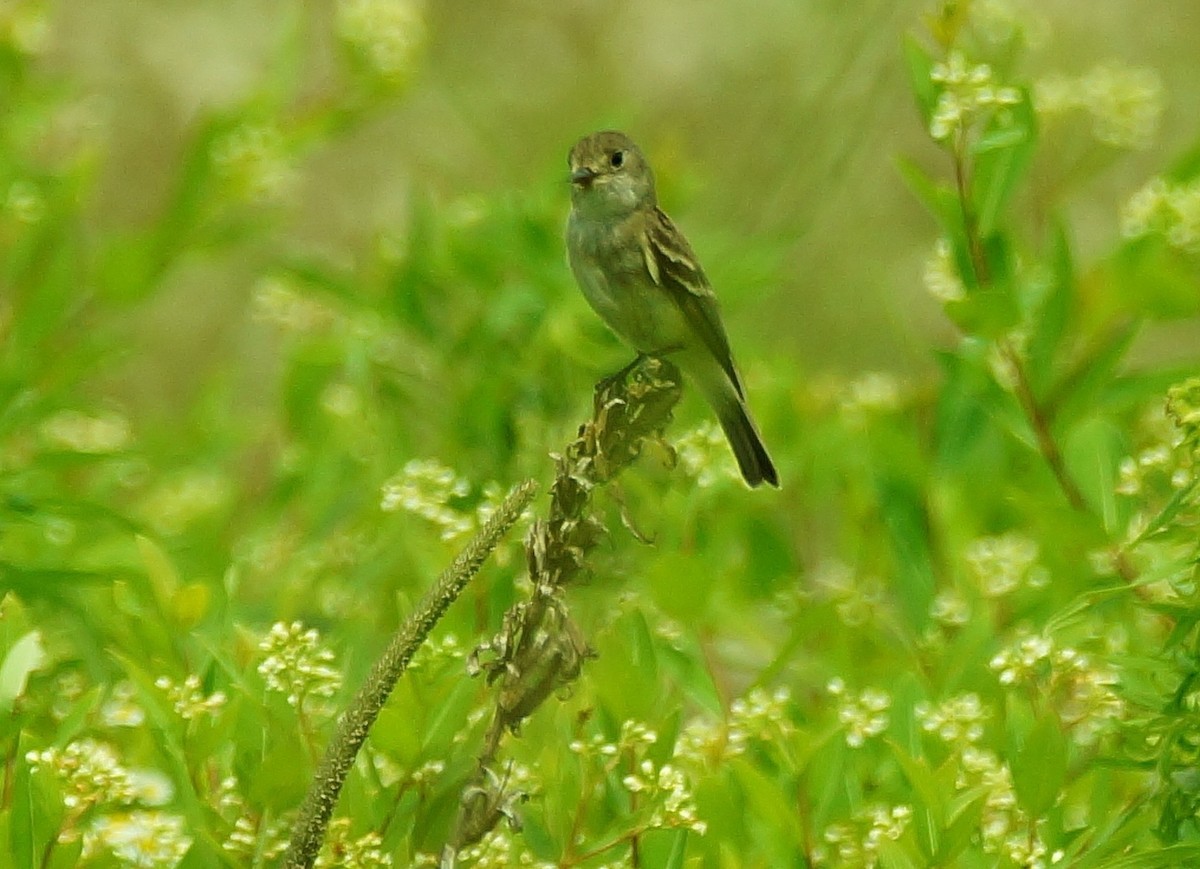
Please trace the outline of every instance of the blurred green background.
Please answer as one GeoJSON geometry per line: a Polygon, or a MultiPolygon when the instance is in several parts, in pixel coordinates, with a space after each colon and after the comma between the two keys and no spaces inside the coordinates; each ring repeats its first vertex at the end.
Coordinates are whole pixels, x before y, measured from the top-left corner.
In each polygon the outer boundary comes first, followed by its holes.
{"type": "MultiPolygon", "coordinates": [[[[767,358],[783,377],[828,370],[927,369],[929,341],[948,336],[946,324],[919,280],[934,228],[901,184],[892,160],[900,153],[937,166],[938,156],[917,121],[900,51],[901,38],[932,8],[924,2],[765,2],[749,8],[725,2],[451,2],[423,5],[424,47],[414,57],[409,87],[348,134],[314,148],[297,160],[273,242],[347,263],[373,247],[382,233],[403,237],[414,193],[461,205],[502,193],[567,200],[559,183],[567,149],[576,138],[597,127],[621,127],[642,143],[658,170],[665,206],[689,234],[722,298],[735,344],[751,372],[767,358]]],[[[90,2],[53,4],[43,63],[94,110],[105,141],[98,190],[88,209],[88,232],[106,233],[155,223],[177,183],[178,160],[200,118],[256,102],[275,77],[295,76],[300,83],[298,112],[325,99],[334,84],[333,3],[305,3],[308,30],[290,68],[279,67],[279,46],[296,24],[297,5],[285,2],[90,2]]],[[[1070,186],[1066,204],[1084,257],[1117,229],[1118,204],[1193,134],[1200,108],[1195,47],[1200,39],[1200,7],[1190,0],[1143,4],[1106,0],[1084,6],[1066,0],[1013,6],[1050,35],[1030,52],[1031,72],[1081,74],[1100,60],[1154,68],[1162,78],[1167,106],[1153,148],[1130,155],[1096,155],[1081,124],[1055,133],[1040,150],[1038,175],[1070,186]]],[[[236,249],[183,262],[167,276],[169,287],[129,332],[139,360],[120,389],[146,402],[174,402],[215,366],[238,368],[251,388],[271,382],[269,337],[245,321],[255,253],[236,249]]],[[[516,364],[495,368],[489,377],[523,376],[516,364]]],[[[1169,341],[1196,342],[1195,327],[1180,329],[1169,341]]]]}
{"type": "MultiPolygon", "coordinates": [[[[593,383],[630,359],[578,294],[563,257],[567,148],[595,128],[621,127],[644,147],[658,173],[661,202],[689,237],[713,283],[783,490],[747,492],[703,403],[688,395],[667,435],[679,451],[675,468],[656,446],[597,507],[611,530],[568,600],[598,659],[507,748],[532,793],[523,848],[565,866],[596,866],[646,833],[653,854],[687,850],[689,866],[836,865],[840,847],[891,845],[893,865],[1034,865],[1012,854],[1036,843],[1091,866],[1150,843],[1196,852],[1195,711],[1182,689],[1200,679],[1196,581],[1197,347],[1198,150],[1200,6],[1195,0],[820,2],[159,2],[0,2],[0,583],[0,741],[10,759],[0,840],[71,866],[83,832],[127,813],[127,794],[67,806],[53,749],[103,739],[115,758],[168,772],[188,866],[238,865],[245,828],[260,859],[278,844],[340,709],[391,632],[513,481],[551,478],[551,456],[590,414],[593,383]],[[682,757],[700,814],[659,823],[611,764],[666,766],[682,757]],[[309,643],[324,682],[295,704],[266,674],[281,645],[309,643]],[[959,51],[1012,93],[1002,110],[944,74],[959,51]],[[977,99],[955,141],[932,142],[929,121],[945,97],[977,99]],[[1129,201],[1157,175],[1164,180],[1131,231],[1129,201]],[[166,688],[192,678],[199,711],[185,715],[166,688]],[[955,192],[954,159],[980,171],[986,183],[955,192]],[[621,529],[622,509],[657,542],[644,548],[621,529]],[[130,702],[142,719],[113,723],[106,708],[130,702]],[[938,717],[969,723],[946,738],[938,717]]],[[[348,789],[341,814],[402,859],[439,849],[473,770],[490,688],[464,676],[463,658],[526,595],[518,529],[443,622],[423,664],[399,688],[348,789]]]]}

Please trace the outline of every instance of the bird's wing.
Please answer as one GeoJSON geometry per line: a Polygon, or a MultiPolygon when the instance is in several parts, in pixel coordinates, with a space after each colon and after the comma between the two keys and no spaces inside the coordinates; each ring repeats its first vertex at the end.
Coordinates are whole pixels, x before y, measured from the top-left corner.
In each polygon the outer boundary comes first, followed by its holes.
{"type": "Polygon", "coordinates": [[[643,253],[647,268],[652,278],[680,308],[686,320],[720,364],[741,397],[743,389],[734,364],[727,336],[723,327],[715,295],[694,253],[684,236],[661,209],[656,208],[648,223],[643,239],[643,253]]]}

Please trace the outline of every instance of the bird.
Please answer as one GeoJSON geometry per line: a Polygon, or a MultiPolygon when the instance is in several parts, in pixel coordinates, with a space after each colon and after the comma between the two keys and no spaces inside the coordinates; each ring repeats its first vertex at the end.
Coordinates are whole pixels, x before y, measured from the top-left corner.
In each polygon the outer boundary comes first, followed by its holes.
{"type": "Polygon", "coordinates": [[[615,334],[641,355],[670,358],[700,391],[718,419],[746,483],[753,488],[765,483],[779,487],[778,473],[749,410],[744,385],[734,360],[713,289],[687,239],[658,205],[653,171],[641,149],[624,133],[606,129],[581,138],[569,151],[571,206],[566,229],[568,264],[587,302],[615,334]]]}

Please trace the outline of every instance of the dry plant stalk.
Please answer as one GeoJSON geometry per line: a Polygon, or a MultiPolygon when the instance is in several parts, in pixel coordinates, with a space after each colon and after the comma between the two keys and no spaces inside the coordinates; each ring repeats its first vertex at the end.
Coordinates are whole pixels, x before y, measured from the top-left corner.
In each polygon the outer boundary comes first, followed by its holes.
{"type": "Polygon", "coordinates": [[[298,814],[283,865],[292,869],[312,866],[316,859],[341,788],[358,752],[397,681],[432,628],[479,570],[486,558],[520,517],[538,487],[531,479],[511,490],[497,510],[445,571],[393,636],[383,655],[376,662],[362,687],[338,722],[337,730],[328,747],[298,814]]]}
{"type": "Polygon", "coordinates": [[[664,359],[641,356],[631,367],[597,385],[592,419],[582,426],[577,437],[557,459],[557,468],[548,518],[535,522],[526,540],[527,565],[533,588],[531,596],[508,610],[498,634],[471,654],[470,672],[485,674],[489,684],[495,685],[495,708],[474,777],[465,788],[457,821],[441,858],[444,869],[454,866],[459,852],[482,838],[504,817],[515,823],[513,805],[523,795],[509,792],[506,776],[496,770],[499,747],[505,733],[516,732],[523,720],[547,699],[578,676],[584,660],[592,654],[567,608],[563,590],[584,571],[586,555],[606,533],[605,525],[589,512],[592,492],[613,479],[639,456],[644,440],[660,438],[682,393],[678,368],[664,359]]]}

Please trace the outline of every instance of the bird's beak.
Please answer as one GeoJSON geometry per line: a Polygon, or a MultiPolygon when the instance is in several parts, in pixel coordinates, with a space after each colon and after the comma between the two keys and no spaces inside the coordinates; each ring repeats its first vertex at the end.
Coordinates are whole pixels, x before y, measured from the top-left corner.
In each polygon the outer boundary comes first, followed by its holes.
{"type": "Polygon", "coordinates": [[[570,177],[570,181],[573,185],[584,188],[588,188],[597,174],[593,169],[586,167],[581,167],[572,171],[570,177]]]}

